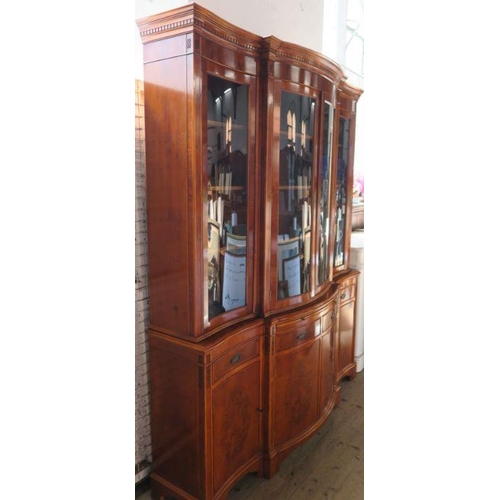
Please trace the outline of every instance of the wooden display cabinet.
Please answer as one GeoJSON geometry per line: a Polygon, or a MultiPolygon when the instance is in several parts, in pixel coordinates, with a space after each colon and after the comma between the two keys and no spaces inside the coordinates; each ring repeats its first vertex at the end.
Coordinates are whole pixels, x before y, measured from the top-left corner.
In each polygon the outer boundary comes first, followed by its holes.
{"type": "Polygon", "coordinates": [[[152,495],[154,500],[175,499],[223,500],[233,485],[250,470],[271,477],[288,454],[317,431],[338,402],[338,380],[351,373],[351,302],[341,298],[344,290],[355,291],[355,274],[349,268],[349,243],[355,104],[362,92],[349,86],[339,65],[316,52],[270,37],[262,38],[239,28],[194,3],[137,21],[144,46],[144,77],[150,321],[149,332],[152,446],[152,495]]]}

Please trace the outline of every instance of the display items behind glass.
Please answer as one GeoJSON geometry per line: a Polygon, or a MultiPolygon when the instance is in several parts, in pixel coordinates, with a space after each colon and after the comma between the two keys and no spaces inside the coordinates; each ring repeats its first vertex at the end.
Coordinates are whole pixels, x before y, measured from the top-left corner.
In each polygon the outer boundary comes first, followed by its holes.
{"type": "Polygon", "coordinates": [[[345,263],[344,246],[345,242],[346,222],[347,194],[347,175],[349,147],[350,120],[340,116],[339,123],[338,158],[337,171],[336,210],[336,224],[334,244],[335,244],[334,263],[335,267],[341,266],[345,263]]]}
{"type": "Polygon", "coordinates": [[[246,268],[247,208],[247,171],[248,90],[248,86],[207,75],[207,212],[208,217],[207,240],[207,290],[210,319],[222,313],[245,305],[247,274],[246,268]]]}
{"type": "Polygon", "coordinates": [[[320,285],[326,281],[329,273],[328,266],[329,247],[330,237],[330,196],[331,174],[332,141],[333,137],[333,120],[334,114],[332,104],[325,102],[323,119],[322,142],[322,153],[321,157],[319,211],[320,218],[318,236],[318,284],[320,285]]]}
{"type": "Polygon", "coordinates": [[[278,278],[277,297],[281,299],[298,295],[310,291],[311,236],[313,168],[314,122],[315,99],[287,92],[281,92],[281,99],[279,177],[279,188],[277,272],[278,278]]]}

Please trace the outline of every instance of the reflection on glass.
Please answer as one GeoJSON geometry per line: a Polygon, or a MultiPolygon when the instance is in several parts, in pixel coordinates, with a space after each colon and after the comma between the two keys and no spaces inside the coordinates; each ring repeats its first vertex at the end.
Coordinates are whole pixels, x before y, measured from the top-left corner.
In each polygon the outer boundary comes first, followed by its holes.
{"type": "Polygon", "coordinates": [[[278,240],[278,281],[277,294],[279,299],[300,295],[310,290],[311,219],[311,199],[314,121],[315,99],[283,91],[281,97],[279,179],[278,240]]]}
{"type": "Polygon", "coordinates": [[[347,185],[347,173],[349,146],[349,138],[350,120],[345,118],[340,117],[339,124],[338,159],[337,171],[336,210],[335,248],[334,257],[334,266],[337,267],[344,264],[344,249],[346,221],[347,185]]]}
{"type": "Polygon", "coordinates": [[[208,80],[207,105],[207,203],[208,217],[207,240],[207,270],[208,282],[207,289],[210,319],[222,313],[246,305],[246,248],[247,226],[247,132],[248,110],[248,86],[228,81],[209,75],[208,80]]]}
{"type": "Polygon", "coordinates": [[[320,195],[319,199],[320,203],[319,210],[320,221],[318,235],[318,284],[322,284],[328,277],[328,268],[330,217],[330,190],[331,164],[333,123],[333,109],[330,103],[325,101],[322,136],[322,149],[320,179],[320,195]]]}

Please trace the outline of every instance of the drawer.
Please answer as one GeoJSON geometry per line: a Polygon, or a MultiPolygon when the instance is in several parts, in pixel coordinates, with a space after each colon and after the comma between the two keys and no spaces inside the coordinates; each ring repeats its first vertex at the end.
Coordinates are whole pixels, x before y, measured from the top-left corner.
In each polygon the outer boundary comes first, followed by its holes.
{"type": "Polygon", "coordinates": [[[296,322],[292,325],[287,325],[286,331],[281,331],[281,333],[277,327],[276,342],[276,351],[278,352],[294,348],[313,339],[321,334],[321,321],[319,318],[314,320],[310,319],[301,320],[296,322]]]}
{"type": "Polygon", "coordinates": [[[260,356],[260,342],[261,336],[245,343],[230,350],[219,358],[213,363],[213,381],[214,383],[233,370],[245,363],[260,356]]]}
{"type": "Polygon", "coordinates": [[[351,286],[349,286],[341,288],[339,292],[339,296],[341,304],[346,302],[354,298],[355,298],[355,285],[351,286]]]}
{"type": "Polygon", "coordinates": [[[322,324],[321,326],[322,332],[324,332],[334,324],[335,320],[336,308],[333,308],[330,310],[322,316],[321,320],[322,324]]]}

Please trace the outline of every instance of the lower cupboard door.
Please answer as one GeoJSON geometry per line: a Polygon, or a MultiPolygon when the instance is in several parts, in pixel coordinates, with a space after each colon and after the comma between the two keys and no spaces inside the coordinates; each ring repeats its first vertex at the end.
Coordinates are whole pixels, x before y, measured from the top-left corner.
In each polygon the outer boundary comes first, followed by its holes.
{"type": "Polygon", "coordinates": [[[325,411],[325,410],[333,404],[334,392],[334,378],[333,347],[333,336],[331,328],[321,339],[321,355],[320,378],[320,417],[325,411]]]}
{"type": "Polygon", "coordinates": [[[294,438],[304,432],[318,421],[318,395],[319,361],[320,343],[317,341],[307,347],[282,355],[278,354],[276,357],[274,395],[274,446],[279,446],[294,438]]]}
{"type": "Polygon", "coordinates": [[[260,397],[260,364],[257,362],[229,377],[215,388],[212,393],[213,403],[212,413],[213,423],[213,477],[215,494],[238,469],[257,457],[261,452],[261,445],[260,430],[261,426],[260,397]]]}
{"type": "Polygon", "coordinates": [[[340,310],[339,333],[339,365],[336,369],[340,372],[354,361],[354,323],[355,301],[352,301],[341,306],[340,310]]]}

